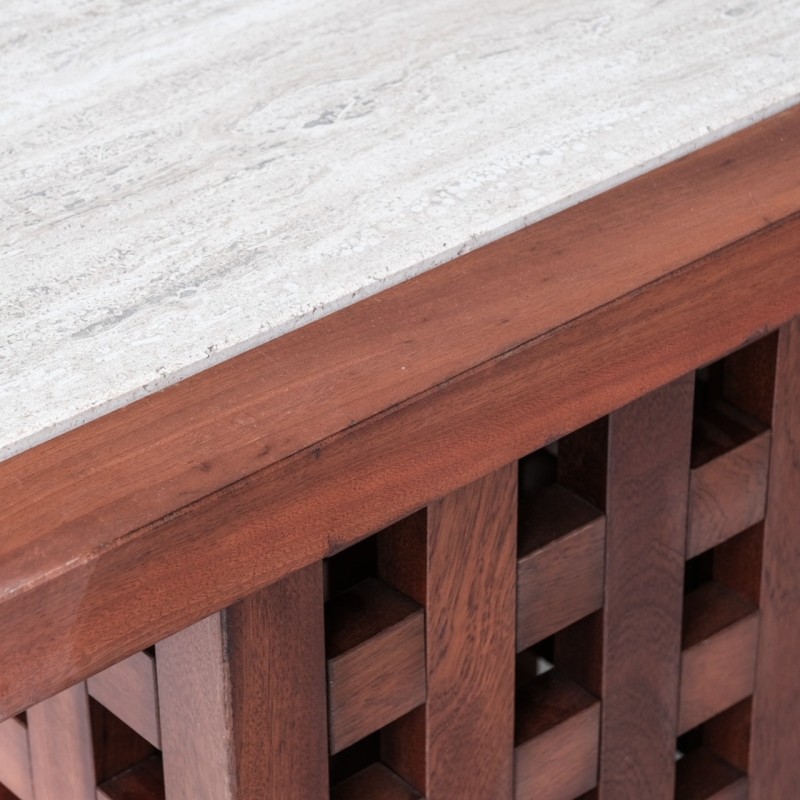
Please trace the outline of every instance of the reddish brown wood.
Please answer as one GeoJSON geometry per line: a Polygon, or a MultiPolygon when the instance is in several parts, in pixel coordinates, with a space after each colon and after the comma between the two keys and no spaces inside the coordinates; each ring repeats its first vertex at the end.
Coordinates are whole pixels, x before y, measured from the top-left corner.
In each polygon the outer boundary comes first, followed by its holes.
{"type": "Polygon", "coordinates": [[[26,713],[28,730],[33,790],[36,800],[94,800],[96,792],[95,775],[88,697],[85,684],[81,683],[30,708],[26,713]]]}
{"type": "Polygon", "coordinates": [[[165,800],[163,775],[160,756],[154,755],[102,784],[97,791],[97,800],[165,800]]]}
{"type": "Polygon", "coordinates": [[[797,666],[800,662],[800,626],[797,619],[800,606],[800,538],[797,533],[800,516],[800,316],[782,329],[779,338],[772,426],[773,432],[766,519],[764,529],[763,570],[760,605],[761,615],[756,688],[753,705],[750,769],[750,799],[761,800],[794,796],[800,783],[800,694],[797,681],[797,666]]]}
{"type": "Polygon", "coordinates": [[[331,800],[419,800],[422,796],[390,770],[381,764],[373,764],[335,787],[331,793],[331,800]]]}
{"type": "Polygon", "coordinates": [[[603,583],[605,548],[605,521],[599,511],[562,486],[554,485],[546,488],[528,507],[524,503],[521,509],[517,578],[517,649],[522,650],[558,631],[599,608],[603,601],[603,583]]]}
{"type": "Polygon", "coordinates": [[[330,752],[335,753],[392,722],[423,703],[426,695],[425,642],[425,625],[423,612],[417,604],[377,580],[367,580],[329,603],[327,626],[328,655],[328,704],[330,752]]]}
{"type": "Polygon", "coordinates": [[[770,432],[764,432],[745,443],[692,471],[689,533],[687,545],[687,557],[693,557],[754,525],[764,518],[766,498],[767,476],[770,446],[770,432]]]}
{"type": "Polygon", "coordinates": [[[571,800],[597,785],[600,724],[600,703],[596,698],[552,669],[551,671],[518,688],[515,739],[515,798],[522,800],[533,798],[540,800],[571,800]]]}
{"type": "Polygon", "coordinates": [[[166,794],[172,800],[260,800],[265,797],[305,800],[327,794],[327,754],[324,646],[321,563],[292,574],[224,611],[157,645],[166,794]]]}
{"type": "Polygon", "coordinates": [[[693,389],[693,376],[687,376],[613,413],[609,419],[607,488],[606,492],[607,546],[602,688],[603,708],[601,743],[600,797],[607,800],[672,798],[674,782],[674,743],[676,732],[682,594],[687,513],[693,389]]]}
{"type": "Polygon", "coordinates": [[[96,781],[99,785],[157,754],[157,750],[106,708],[91,698],[89,703],[95,773],[96,781]]]}
{"type": "Polygon", "coordinates": [[[24,722],[15,717],[0,723],[0,790],[4,786],[16,795],[17,800],[33,800],[33,795],[31,783],[31,770],[28,745],[27,729],[24,722]]]}
{"type": "Polygon", "coordinates": [[[703,740],[709,749],[742,773],[746,774],[749,770],[750,735],[752,700],[748,698],[714,717],[703,725],[703,740]]]}
{"type": "Polygon", "coordinates": [[[718,583],[712,582],[689,594],[685,602],[678,733],[684,733],[749,696],[754,688],[755,665],[758,636],[758,613],[750,602],[718,583]]]}
{"type": "Polygon", "coordinates": [[[700,747],[684,757],[677,763],[676,791],[675,796],[676,800],[747,800],[747,779],[737,770],[706,748],[700,747]]]}
{"type": "Polygon", "coordinates": [[[139,652],[87,680],[88,693],[101,703],[130,727],[155,747],[160,748],[160,732],[155,662],[153,655],[145,652],[139,652]]]}
{"type": "Polygon", "coordinates": [[[427,514],[428,532],[426,626],[428,694],[424,717],[425,754],[425,780],[424,793],[428,800],[482,800],[488,797],[510,800],[513,792],[513,764],[516,536],[517,464],[511,464],[429,505],[427,514]]]}

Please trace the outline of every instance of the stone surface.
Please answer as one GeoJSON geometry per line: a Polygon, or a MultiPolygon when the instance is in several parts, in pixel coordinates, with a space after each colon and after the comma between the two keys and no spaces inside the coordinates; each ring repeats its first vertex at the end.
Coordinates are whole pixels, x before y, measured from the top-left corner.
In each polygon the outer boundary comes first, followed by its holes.
{"type": "Polygon", "coordinates": [[[800,93],[800,5],[794,0],[658,0],[496,0],[492,4],[455,0],[320,1],[218,0],[18,0],[0,5],[0,457],[5,457],[376,291],[412,276],[792,104],[800,93]]]}

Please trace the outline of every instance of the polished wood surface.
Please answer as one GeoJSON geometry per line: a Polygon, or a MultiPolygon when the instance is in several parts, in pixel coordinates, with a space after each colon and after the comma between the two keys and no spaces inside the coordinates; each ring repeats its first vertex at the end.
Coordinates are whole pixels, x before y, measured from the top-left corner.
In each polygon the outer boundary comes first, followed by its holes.
{"type": "Polygon", "coordinates": [[[649,394],[609,416],[606,501],[607,529],[604,636],[603,640],[601,758],[599,793],[600,800],[672,799],[674,780],[674,743],[678,697],[682,591],[688,498],[693,380],[691,375],[649,394]]]}
{"type": "Polygon", "coordinates": [[[800,539],[797,534],[800,515],[800,317],[780,330],[772,424],[775,435],[770,461],[770,475],[764,536],[762,587],[760,596],[761,624],[756,670],[757,684],[753,701],[750,797],[754,800],[764,800],[793,794],[800,785],[800,696],[797,667],[800,662],[800,589],[800,539]]]}
{"type": "Polygon", "coordinates": [[[474,800],[490,796],[499,800],[513,796],[513,748],[514,690],[517,469],[512,463],[428,506],[427,606],[428,696],[426,707],[427,780],[425,789],[427,800],[446,800],[453,797],[474,800]]]}

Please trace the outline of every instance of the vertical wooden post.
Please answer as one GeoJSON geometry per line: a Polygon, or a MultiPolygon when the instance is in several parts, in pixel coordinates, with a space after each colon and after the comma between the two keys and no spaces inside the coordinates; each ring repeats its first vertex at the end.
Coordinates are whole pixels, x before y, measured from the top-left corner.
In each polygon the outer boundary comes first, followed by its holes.
{"type": "Polygon", "coordinates": [[[430,800],[509,800],[513,793],[513,762],[515,645],[517,464],[511,464],[429,505],[426,512],[405,521],[402,535],[388,537],[381,559],[382,576],[426,607],[427,704],[385,732],[383,758],[430,800]]]}
{"type": "Polygon", "coordinates": [[[607,536],[602,682],[601,765],[599,779],[600,800],[672,800],[674,792],[674,757],[677,722],[683,583],[689,477],[694,375],[688,375],[616,411],[609,417],[606,502],[607,536]]]}
{"type": "Polygon", "coordinates": [[[172,800],[302,800],[327,796],[327,733],[322,574],[320,562],[287,577],[157,645],[157,661],[166,795],[172,800]]]}
{"type": "Polygon", "coordinates": [[[427,706],[428,800],[475,800],[512,798],[513,787],[514,666],[515,662],[517,464],[511,464],[441,499],[428,507],[428,577],[427,626],[428,696],[427,706]]]}
{"type": "Polygon", "coordinates": [[[753,800],[796,797],[800,784],[800,682],[797,677],[800,660],[800,501],[800,316],[780,330],[779,336],[772,421],[772,442],[763,548],[763,562],[760,605],[761,617],[755,691],[752,709],[749,796],[753,800]]]}
{"type": "Polygon", "coordinates": [[[85,683],[80,683],[30,708],[27,712],[27,719],[33,791],[36,800],[96,800],[96,786],[88,696],[85,683]]]}

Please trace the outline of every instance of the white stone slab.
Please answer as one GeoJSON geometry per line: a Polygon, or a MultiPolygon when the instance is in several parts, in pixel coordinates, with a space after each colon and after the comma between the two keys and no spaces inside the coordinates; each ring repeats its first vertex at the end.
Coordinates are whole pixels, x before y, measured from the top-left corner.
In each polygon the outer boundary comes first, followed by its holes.
{"type": "Polygon", "coordinates": [[[10,455],[298,326],[452,258],[795,103],[800,93],[800,4],[795,0],[537,0],[450,1],[277,0],[17,0],[0,5],[0,458],[10,455]]]}

